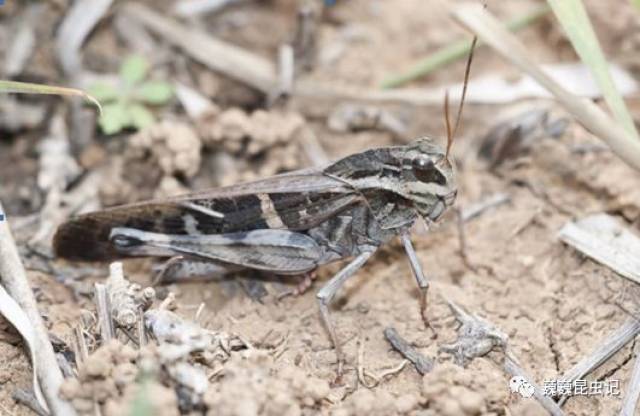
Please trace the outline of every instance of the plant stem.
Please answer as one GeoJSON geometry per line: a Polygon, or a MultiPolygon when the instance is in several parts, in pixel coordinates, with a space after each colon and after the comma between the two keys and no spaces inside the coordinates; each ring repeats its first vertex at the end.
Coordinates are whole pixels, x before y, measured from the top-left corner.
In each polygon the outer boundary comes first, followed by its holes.
{"type": "Polygon", "coordinates": [[[633,119],[629,112],[623,99],[617,90],[608,67],[607,61],[597,38],[590,19],[581,0],[547,0],[557,19],[560,23],[572,45],[584,64],[589,68],[603,95],[605,101],[616,119],[635,140],[639,138],[633,119]]]}
{"type": "MultiPolygon", "coordinates": [[[[384,89],[398,87],[430,73],[439,68],[463,57],[467,55],[471,48],[471,40],[464,39],[460,39],[439,49],[430,55],[418,62],[411,68],[405,72],[400,74],[391,76],[382,81],[380,87],[384,89]]],[[[531,24],[549,12],[550,9],[548,5],[543,5],[513,19],[506,24],[507,28],[512,31],[517,31],[531,24]]],[[[478,46],[484,43],[479,42],[478,46]]]]}
{"type": "Polygon", "coordinates": [[[97,99],[85,92],[79,89],[31,83],[12,81],[0,80],[0,93],[11,93],[34,94],[56,95],[65,96],[79,96],[84,98],[89,101],[97,107],[100,113],[102,112],[101,106],[97,99]]]}
{"type": "MultiPolygon", "coordinates": [[[[0,274],[1,282],[7,292],[21,307],[33,325],[35,345],[33,361],[38,363],[37,368],[37,374],[44,397],[53,415],[72,416],[76,414],[70,403],[61,399],[58,395],[63,379],[53,348],[48,335],[48,331],[38,307],[34,294],[32,290],[7,221],[6,217],[0,224],[0,274]]],[[[2,206],[0,201],[0,212],[4,212],[2,206]]]]}

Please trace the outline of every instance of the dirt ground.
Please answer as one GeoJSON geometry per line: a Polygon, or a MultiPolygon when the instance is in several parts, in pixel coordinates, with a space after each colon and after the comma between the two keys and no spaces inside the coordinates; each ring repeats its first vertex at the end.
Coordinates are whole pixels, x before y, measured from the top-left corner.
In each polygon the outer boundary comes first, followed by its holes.
{"type": "MultiPolygon", "coordinates": [[[[266,295],[257,300],[246,294],[250,281],[176,283],[156,288],[160,295],[173,292],[179,314],[192,319],[201,304],[205,305],[197,320],[204,327],[240,336],[255,348],[233,353],[213,377],[204,399],[211,415],[283,414],[458,415],[541,415],[547,412],[534,400],[512,394],[497,351],[461,367],[439,348],[456,340],[457,321],[447,302],[452,301],[489,321],[508,336],[508,344],[520,364],[537,383],[560,377],[627,319],[631,283],[559,242],[556,234],[566,222],[602,211],[615,216],[636,232],[640,231],[640,189],[637,174],[550,102],[525,102],[526,109],[547,108],[554,117],[567,118],[568,125],[559,139],[543,134],[528,151],[520,152],[492,170],[478,154],[482,138],[514,104],[498,105],[466,104],[462,128],[453,147],[459,188],[456,209],[463,211],[497,194],[506,194],[509,201],[488,208],[459,227],[455,210],[450,210],[428,232],[417,226],[412,239],[431,282],[429,313],[438,338],[425,327],[419,313],[419,292],[399,240],[381,249],[334,299],[333,314],[348,362],[342,383],[335,385],[336,357],[318,314],[315,292],[342,264],[323,266],[311,289],[301,295],[279,299],[282,283],[265,282],[266,295]],[[434,369],[422,377],[411,364],[378,380],[358,376],[358,368],[374,376],[398,367],[404,358],[390,346],[382,331],[391,326],[423,354],[435,360],[434,369]]],[[[380,145],[404,143],[426,134],[444,144],[444,122],[441,105],[422,107],[399,105],[385,107],[407,122],[407,131],[399,136],[373,129],[340,133],[327,128],[327,108],[292,99],[283,110],[268,110],[279,118],[259,121],[248,116],[266,105],[258,93],[211,71],[154,35],[153,74],[186,83],[215,102],[223,113],[231,109],[245,116],[239,124],[267,129],[249,137],[255,149],[238,148],[202,128],[216,129],[215,121],[195,128],[176,99],[156,113],[163,123],[154,133],[89,134],[88,141],[71,139],[72,153],[83,171],[97,173],[95,201],[111,205],[234,182],[310,166],[298,137],[285,127],[299,123],[309,126],[331,159],[380,145]],[[192,142],[188,148],[175,150],[170,140],[192,142]],[[174,166],[166,167],[166,148],[174,166]]],[[[51,334],[69,345],[85,311],[93,311],[92,285],[108,274],[108,264],[82,264],[48,259],[48,239],[29,250],[47,194],[36,183],[40,169],[38,143],[50,133],[50,121],[63,113],[68,121],[74,104],[58,98],[21,98],[18,103],[43,108],[42,121],[15,129],[0,124],[0,196],[24,253],[30,279],[51,334]]],[[[464,33],[435,2],[423,0],[374,1],[338,0],[337,5],[326,8],[317,33],[318,60],[312,71],[302,77],[337,85],[370,87],[464,33]]],[[[289,41],[295,30],[297,2],[292,0],[246,1],[192,21],[193,26],[273,60],[281,43],[289,41]]],[[[640,16],[626,0],[613,2],[585,2],[608,57],[635,75],[638,65],[630,56],[639,52],[640,16]]],[[[15,388],[29,389],[31,380],[28,357],[13,330],[0,319],[0,415],[33,414],[11,398],[15,388]]],[[[72,2],[54,0],[45,3],[32,60],[16,79],[57,84],[68,83],[56,64],[50,38],[72,2]]],[[[114,74],[124,56],[134,48],[114,29],[119,2],[90,35],[82,50],[86,70],[114,74]]],[[[550,15],[517,34],[527,43],[534,61],[548,63],[578,59],[550,15]]],[[[569,415],[617,415],[622,396],[571,397],[562,409],[569,415]]],[[[633,345],[628,345],[588,378],[619,381],[624,395],[634,361],[633,345]]],[[[471,78],[496,72],[515,79],[517,73],[487,48],[477,49],[471,78]]],[[[10,1],[0,8],[0,58],[25,10],[27,6],[10,1]]],[[[418,88],[462,82],[464,62],[458,61],[410,85],[418,88]]],[[[176,393],[159,383],[147,394],[158,399],[159,414],[178,414],[176,393]]],[[[535,1],[488,1],[488,8],[505,20],[535,5],[535,1]]],[[[144,285],[152,284],[152,260],[129,260],[124,263],[127,276],[144,285]]],[[[100,399],[111,404],[101,409],[108,414],[130,398],[124,393],[100,399]]],[[[172,2],[153,2],[154,10],[171,15],[172,2]]],[[[637,102],[630,101],[631,110],[637,115],[637,102]]]]}

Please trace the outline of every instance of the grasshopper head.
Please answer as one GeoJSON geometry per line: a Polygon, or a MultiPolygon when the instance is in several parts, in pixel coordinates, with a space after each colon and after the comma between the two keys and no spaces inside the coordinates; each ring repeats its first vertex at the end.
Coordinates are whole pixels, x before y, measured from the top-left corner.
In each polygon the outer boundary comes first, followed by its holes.
{"type": "Polygon", "coordinates": [[[428,220],[434,221],[438,219],[445,210],[454,203],[457,193],[457,189],[453,167],[448,158],[444,149],[427,138],[421,138],[406,146],[402,162],[402,171],[404,196],[413,202],[415,208],[421,216],[428,220]]]}
{"type": "Polygon", "coordinates": [[[421,138],[407,145],[374,149],[349,156],[336,162],[325,169],[324,173],[347,183],[367,195],[385,192],[396,194],[415,209],[419,215],[428,220],[434,221],[454,202],[457,191],[453,169],[443,148],[427,138],[421,138]]]}
{"type": "Polygon", "coordinates": [[[449,116],[449,98],[448,91],[445,95],[444,106],[445,123],[447,134],[447,142],[446,149],[443,149],[428,139],[419,139],[407,147],[407,154],[403,161],[403,178],[406,185],[405,193],[413,203],[416,210],[428,221],[435,221],[440,217],[447,207],[454,203],[457,193],[457,189],[453,167],[449,160],[450,151],[460,123],[469,77],[474,48],[477,42],[477,37],[474,37],[466,65],[462,92],[458,109],[453,126],[449,116]]]}

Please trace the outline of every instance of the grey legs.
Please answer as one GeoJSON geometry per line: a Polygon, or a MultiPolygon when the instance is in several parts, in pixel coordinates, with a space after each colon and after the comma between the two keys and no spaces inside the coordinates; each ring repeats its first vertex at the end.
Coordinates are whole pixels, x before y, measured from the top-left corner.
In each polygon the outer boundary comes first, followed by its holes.
{"type": "Polygon", "coordinates": [[[413,274],[417,282],[421,292],[420,306],[421,316],[426,326],[433,329],[429,321],[426,313],[427,307],[427,300],[429,283],[424,275],[423,270],[412,243],[408,232],[403,232],[400,237],[409,260],[413,274]]]}
{"type": "Polygon", "coordinates": [[[319,306],[322,320],[328,331],[336,351],[338,363],[338,377],[342,376],[344,361],[344,356],[341,345],[337,337],[336,331],[331,319],[328,307],[334,296],[347,279],[360,269],[372,255],[375,250],[371,250],[362,253],[341,270],[323,287],[319,291],[316,296],[319,302],[319,306]]]}

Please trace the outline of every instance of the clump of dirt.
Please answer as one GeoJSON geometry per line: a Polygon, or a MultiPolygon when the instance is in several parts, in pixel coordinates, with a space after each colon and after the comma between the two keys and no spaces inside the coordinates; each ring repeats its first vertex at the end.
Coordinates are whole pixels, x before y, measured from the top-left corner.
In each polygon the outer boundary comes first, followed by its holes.
{"type": "Polygon", "coordinates": [[[61,397],[70,401],[79,414],[84,415],[95,414],[95,405],[104,406],[110,401],[117,401],[123,396],[126,389],[133,387],[138,376],[138,370],[136,363],[140,353],[130,346],[124,345],[116,340],[113,340],[94,351],[78,368],[78,378],[66,379],[60,391],[61,397]]]}
{"type": "Polygon", "coordinates": [[[484,414],[499,414],[508,400],[508,391],[504,388],[505,378],[498,367],[489,361],[485,360],[476,360],[467,367],[461,367],[451,363],[444,363],[437,367],[423,378],[423,386],[422,393],[427,402],[427,406],[436,414],[447,416],[465,415],[470,416],[484,414]]]}
{"type": "Polygon", "coordinates": [[[301,151],[300,136],[307,127],[305,119],[299,114],[294,112],[257,110],[249,113],[239,108],[231,108],[201,119],[198,126],[204,145],[213,150],[236,156],[240,155],[249,162],[245,165],[237,165],[230,171],[226,171],[220,179],[220,185],[226,185],[263,178],[279,173],[296,169],[301,166],[299,155],[301,151]]]}
{"type": "Polygon", "coordinates": [[[406,409],[412,410],[418,405],[415,394],[408,397],[403,397],[396,399],[389,393],[383,390],[376,392],[366,389],[360,389],[344,400],[342,404],[336,408],[334,415],[341,416],[363,414],[378,416],[393,414],[406,414],[400,411],[406,409]]]}
{"type": "Polygon", "coordinates": [[[153,380],[146,380],[141,383],[131,383],[125,390],[120,398],[108,401],[105,405],[103,414],[106,416],[118,416],[129,413],[137,408],[136,404],[144,401],[145,404],[143,409],[153,415],[164,416],[177,416],[181,414],[180,410],[178,397],[173,389],[153,380]]]}
{"type": "Polygon", "coordinates": [[[243,150],[251,157],[275,146],[283,146],[295,142],[294,135],[304,126],[305,121],[301,115],[294,113],[289,113],[274,111],[256,110],[250,114],[238,108],[231,108],[220,112],[217,116],[207,119],[206,123],[199,126],[203,136],[205,144],[212,147],[220,147],[232,153],[237,153],[243,150]]]}
{"type": "MultiPolygon", "coordinates": [[[[159,346],[153,343],[138,349],[114,339],[96,349],[79,365],[77,378],[66,379],[61,389],[61,397],[70,401],[79,415],[93,415],[98,407],[107,416],[115,416],[126,412],[143,401],[155,415],[177,415],[181,412],[207,409],[209,415],[246,415],[255,414],[296,416],[308,411],[321,409],[331,390],[327,381],[311,375],[299,367],[277,367],[273,354],[265,350],[250,349],[234,354],[207,352],[207,348],[220,348],[210,342],[211,336],[202,337],[208,332],[193,326],[188,330],[177,316],[165,322],[150,312],[164,313],[162,309],[148,311],[147,326],[152,327],[151,332],[158,337],[159,346]],[[183,361],[190,355],[202,364],[183,361]],[[211,378],[215,379],[212,384],[207,381],[211,378]]],[[[227,351],[233,351],[227,344],[227,351]]]]}
{"type": "Polygon", "coordinates": [[[79,415],[93,415],[98,407],[105,415],[112,416],[126,413],[137,406],[143,405],[150,408],[153,414],[176,415],[198,409],[202,409],[206,402],[203,398],[213,387],[209,385],[208,378],[221,372],[221,368],[214,365],[219,364],[223,355],[219,354],[209,355],[210,360],[203,360],[202,365],[188,358],[192,350],[185,344],[150,344],[138,349],[114,339],[94,350],[79,366],[77,378],[67,378],[60,391],[61,397],[70,401],[79,415]]]}
{"type": "Polygon", "coordinates": [[[187,124],[177,122],[163,121],[132,136],[128,141],[127,152],[128,163],[134,164],[139,163],[150,163],[146,159],[150,157],[153,163],[158,165],[165,176],[182,176],[188,178],[192,177],[200,170],[201,158],[201,140],[193,129],[187,124]]]}
{"type": "Polygon", "coordinates": [[[269,416],[277,416],[281,415],[294,416],[306,414],[310,411],[318,411],[330,392],[329,383],[325,380],[311,376],[305,371],[295,366],[278,369],[271,354],[265,351],[250,350],[243,354],[236,354],[227,362],[221,375],[205,394],[204,400],[209,410],[207,414],[211,416],[216,415],[227,416],[259,414],[269,416]]]}
{"type": "Polygon", "coordinates": [[[209,387],[209,378],[221,372],[221,365],[236,351],[247,348],[247,344],[238,337],[217,331],[208,330],[168,309],[174,306],[175,297],[171,292],[153,309],[156,291],[131,282],[125,277],[121,262],[111,263],[109,278],[104,285],[95,284],[95,306],[100,325],[85,325],[83,329],[78,328],[75,332],[76,357],[79,361],[77,376],[66,379],[61,390],[62,397],[70,402],[80,415],[95,414],[96,408],[108,415],[122,414],[138,406],[162,409],[162,414],[178,414],[204,408],[203,396],[209,387]],[[147,390],[167,390],[171,392],[158,403],[147,396],[147,390]],[[92,352],[88,341],[101,345],[92,352]],[[133,332],[137,335],[136,344],[131,342],[133,332]]]}
{"type": "Polygon", "coordinates": [[[101,200],[108,206],[126,203],[143,199],[168,197],[186,193],[190,190],[185,184],[196,181],[224,186],[253,180],[296,169],[301,167],[301,136],[309,128],[304,118],[299,113],[257,110],[250,113],[236,107],[221,111],[214,108],[196,121],[194,128],[187,124],[175,121],[163,121],[131,136],[126,145],[123,158],[113,158],[107,166],[105,175],[111,177],[100,189],[101,200]],[[216,167],[212,175],[209,169],[200,169],[203,164],[216,167]]]}

